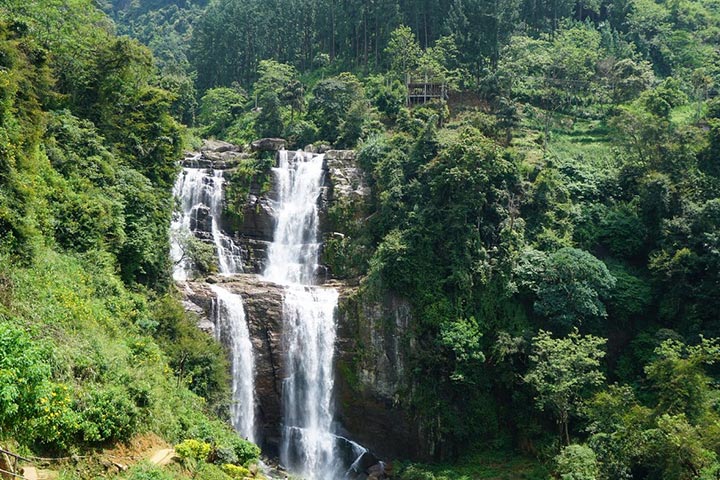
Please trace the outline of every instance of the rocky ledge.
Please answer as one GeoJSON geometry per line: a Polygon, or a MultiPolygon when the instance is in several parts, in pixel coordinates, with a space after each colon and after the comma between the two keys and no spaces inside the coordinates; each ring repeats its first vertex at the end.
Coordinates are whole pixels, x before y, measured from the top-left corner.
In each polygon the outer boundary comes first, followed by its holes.
{"type": "Polygon", "coordinates": [[[217,140],[204,140],[199,152],[186,152],[181,163],[184,167],[195,168],[210,168],[218,170],[225,170],[235,168],[241,162],[246,159],[251,158],[251,154],[244,151],[243,147],[226,142],[217,140]]]}

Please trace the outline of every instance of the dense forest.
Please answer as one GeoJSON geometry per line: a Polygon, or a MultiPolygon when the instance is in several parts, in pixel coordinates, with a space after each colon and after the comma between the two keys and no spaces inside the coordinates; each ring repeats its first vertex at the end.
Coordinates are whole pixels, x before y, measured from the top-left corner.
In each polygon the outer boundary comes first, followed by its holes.
{"type": "MultiPolygon", "coordinates": [[[[411,302],[414,322],[404,342],[412,355],[402,402],[427,435],[436,464],[397,463],[394,477],[404,480],[511,478],[710,480],[720,478],[720,217],[720,3],[713,0],[209,0],[44,0],[0,0],[0,440],[27,455],[83,454],[152,433],[184,447],[184,463],[172,472],[142,464],[121,475],[128,479],[244,478],[260,451],[234,435],[223,421],[228,401],[227,362],[220,347],[194,326],[172,285],[168,227],[173,208],[171,189],[182,152],[213,136],[242,146],[259,137],[282,137],[299,149],[310,143],[354,150],[373,193],[366,201],[333,206],[328,216],[337,235],[326,238],[322,259],[335,278],[355,282],[367,299],[391,293],[411,302]],[[448,97],[411,106],[407,101],[409,77],[444,84],[448,97]],[[500,462],[511,466],[495,474],[489,466],[500,462]]],[[[268,175],[268,161],[250,159],[236,173],[227,194],[226,216],[240,215],[249,184],[268,175]]],[[[64,472],[65,478],[96,478],[102,465],[90,462],[64,472]]]]}

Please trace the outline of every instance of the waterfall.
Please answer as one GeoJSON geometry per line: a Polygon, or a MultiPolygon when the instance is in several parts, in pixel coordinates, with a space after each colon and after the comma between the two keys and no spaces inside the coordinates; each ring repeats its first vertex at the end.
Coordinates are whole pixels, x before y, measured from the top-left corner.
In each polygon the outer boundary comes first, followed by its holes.
{"type": "Polygon", "coordinates": [[[333,363],[335,336],[334,315],[338,296],[335,290],[294,285],[288,287],[285,295],[283,312],[287,348],[288,376],[283,385],[284,417],[285,422],[281,450],[281,461],[289,468],[311,479],[335,479],[337,464],[336,439],[332,432],[333,416],[333,363]]]}
{"type": "MultiPolygon", "coordinates": [[[[217,256],[218,272],[223,275],[230,275],[241,271],[241,252],[231,239],[221,231],[220,224],[222,209],[224,179],[222,170],[195,168],[183,168],[174,184],[173,194],[179,203],[180,209],[174,215],[171,226],[171,257],[174,263],[173,278],[177,281],[186,281],[194,272],[192,261],[183,249],[187,248],[188,238],[195,236],[202,240],[213,242],[217,256]]],[[[255,441],[254,356],[242,298],[217,285],[209,285],[216,298],[213,305],[217,339],[227,346],[230,352],[232,380],[232,401],[230,415],[233,426],[240,435],[251,441],[255,441]]]]}
{"type": "Polygon", "coordinates": [[[319,248],[317,233],[319,224],[317,202],[320,192],[323,170],[323,156],[308,154],[298,150],[291,159],[287,151],[281,149],[278,153],[278,167],[273,169],[276,180],[278,196],[275,206],[275,219],[276,223],[273,240],[268,251],[268,263],[263,275],[269,280],[283,284],[313,284],[317,265],[319,248]]]}
{"type": "Polygon", "coordinates": [[[334,316],[338,298],[337,290],[327,288],[314,287],[320,244],[318,240],[318,203],[323,175],[323,156],[297,152],[291,158],[287,151],[279,151],[278,156],[278,167],[274,169],[277,187],[277,199],[274,206],[276,223],[273,242],[268,251],[268,262],[263,276],[269,280],[285,285],[283,312],[284,332],[287,349],[287,376],[283,384],[284,425],[281,449],[281,462],[293,471],[311,480],[335,480],[341,476],[337,449],[337,438],[333,433],[333,363],[336,329],[334,316]]]}
{"type": "Polygon", "coordinates": [[[251,441],[255,442],[255,411],[254,388],[254,364],[253,349],[247,324],[242,298],[217,285],[210,284],[210,288],[216,295],[214,310],[217,339],[230,347],[231,356],[232,390],[231,421],[236,431],[245,438],[251,441]]]}
{"type": "Polygon", "coordinates": [[[171,257],[174,263],[173,278],[177,281],[185,281],[192,275],[193,269],[192,261],[184,250],[187,245],[187,239],[196,234],[213,242],[217,255],[219,274],[226,275],[242,272],[240,250],[229,237],[222,233],[219,222],[222,212],[224,178],[221,170],[194,168],[183,168],[179,174],[174,185],[173,194],[180,204],[180,210],[175,212],[171,226],[171,257]]]}

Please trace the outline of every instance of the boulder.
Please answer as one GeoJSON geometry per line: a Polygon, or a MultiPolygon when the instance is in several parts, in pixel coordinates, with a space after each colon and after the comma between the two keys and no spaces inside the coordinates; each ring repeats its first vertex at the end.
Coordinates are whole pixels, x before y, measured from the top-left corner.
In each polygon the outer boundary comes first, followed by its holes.
{"type": "Polygon", "coordinates": [[[252,142],[251,145],[253,151],[276,151],[280,150],[285,149],[287,143],[285,139],[279,138],[262,138],[252,142]]]}
{"type": "Polygon", "coordinates": [[[211,139],[205,139],[201,148],[201,152],[218,152],[239,151],[240,147],[227,142],[211,139]]]}

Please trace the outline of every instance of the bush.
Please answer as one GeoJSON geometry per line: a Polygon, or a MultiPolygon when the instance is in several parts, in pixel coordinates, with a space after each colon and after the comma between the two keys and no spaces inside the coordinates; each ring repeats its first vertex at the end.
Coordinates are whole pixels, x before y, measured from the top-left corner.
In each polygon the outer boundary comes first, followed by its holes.
{"type": "Polygon", "coordinates": [[[243,479],[248,476],[250,476],[251,473],[247,468],[240,466],[232,464],[224,464],[221,468],[227,475],[234,479],[243,479]]]}
{"type": "Polygon", "coordinates": [[[80,412],[81,420],[80,426],[84,441],[92,443],[100,443],[108,441],[120,441],[129,439],[138,430],[140,418],[140,411],[131,398],[127,389],[118,385],[111,385],[107,386],[90,386],[91,393],[80,399],[76,408],[80,412]]]}
{"type": "Polygon", "coordinates": [[[175,450],[181,459],[195,461],[207,461],[211,450],[210,444],[196,439],[188,439],[175,446],[175,450]]]}
{"type": "Polygon", "coordinates": [[[34,341],[29,334],[0,315],[0,431],[12,431],[21,426],[24,422],[33,417],[46,380],[50,374],[50,368],[45,359],[49,356],[44,344],[34,341]]]}
{"type": "Polygon", "coordinates": [[[411,465],[412,466],[407,467],[401,475],[399,480],[435,480],[435,476],[431,473],[423,470],[415,466],[411,465]]]}
{"type": "Polygon", "coordinates": [[[256,444],[236,436],[230,438],[229,446],[231,446],[237,458],[237,463],[244,465],[246,465],[251,462],[258,459],[260,455],[260,449],[256,444]]]}
{"type": "Polygon", "coordinates": [[[161,467],[144,463],[140,463],[130,468],[126,474],[122,478],[126,480],[173,480],[175,477],[171,474],[164,471],[161,467]]]}
{"type": "Polygon", "coordinates": [[[596,456],[594,452],[590,447],[583,445],[569,445],[563,449],[561,453],[555,459],[557,466],[557,472],[562,480],[597,480],[599,473],[599,469],[596,456]]]}

